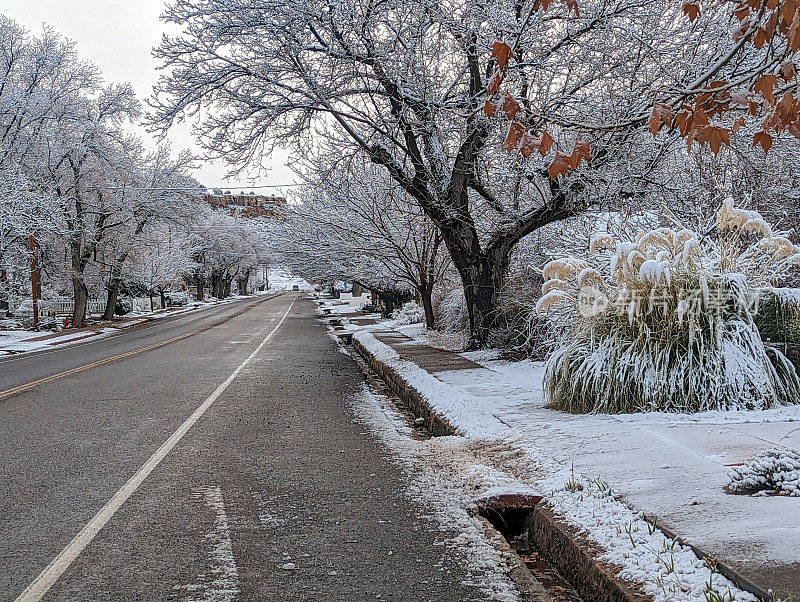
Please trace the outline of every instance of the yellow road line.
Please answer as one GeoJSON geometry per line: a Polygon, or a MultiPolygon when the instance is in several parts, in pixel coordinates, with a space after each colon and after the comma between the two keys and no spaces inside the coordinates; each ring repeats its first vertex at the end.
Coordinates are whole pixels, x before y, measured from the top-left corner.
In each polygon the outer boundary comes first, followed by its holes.
{"type": "Polygon", "coordinates": [[[164,346],[203,332],[220,325],[246,312],[267,300],[275,298],[279,295],[266,298],[244,308],[231,315],[206,326],[160,342],[155,344],[113,356],[84,365],[21,385],[0,392],[0,400],[28,390],[36,386],[86,370],[95,367],[123,359],[137,354],[164,346]]]}

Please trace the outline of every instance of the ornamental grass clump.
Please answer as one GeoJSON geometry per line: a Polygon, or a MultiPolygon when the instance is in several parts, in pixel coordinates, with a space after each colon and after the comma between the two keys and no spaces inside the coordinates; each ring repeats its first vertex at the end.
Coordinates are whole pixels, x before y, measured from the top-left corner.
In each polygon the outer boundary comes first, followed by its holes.
{"type": "Polygon", "coordinates": [[[545,388],[551,407],[577,412],[621,413],[650,411],[691,412],[719,409],[760,409],[800,402],[800,382],[793,366],[780,351],[764,346],[754,319],[759,290],[772,284],[789,269],[800,264],[800,250],[781,233],[775,233],[757,212],[738,209],[728,199],[718,211],[716,231],[703,237],[688,229],[661,228],[638,235],[635,241],[617,241],[605,234],[593,237],[587,258],[566,257],[545,265],[543,292],[536,311],[554,313],[574,325],[564,342],[547,361],[545,388]]]}

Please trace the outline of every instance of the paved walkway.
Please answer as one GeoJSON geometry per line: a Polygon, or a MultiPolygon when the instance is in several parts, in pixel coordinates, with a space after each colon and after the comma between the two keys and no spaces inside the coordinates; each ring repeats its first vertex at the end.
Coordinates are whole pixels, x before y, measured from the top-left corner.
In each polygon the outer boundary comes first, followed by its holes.
{"type": "Polygon", "coordinates": [[[771,411],[728,413],[699,417],[658,414],[618,416],[574,415],[545,408],[541,388],[543,364],[534,362],[483,361],[483,366],[458,354],[425,346],[398,332],[377,326],[367,327],[380,340],[445,383],[464,392],[464,403],[477,403],[476,411],[490,412],[534,442],[557,461],[589,477],[600,476],[640,510],[657,519],[659,523],[726,564],[764,589],[772,588],[781,595],[800,600],[800,498],[735,496],[723,493],[730,467],[750,459],[761,450],[776,447],[800,449],[800,406],[771,411]]]}

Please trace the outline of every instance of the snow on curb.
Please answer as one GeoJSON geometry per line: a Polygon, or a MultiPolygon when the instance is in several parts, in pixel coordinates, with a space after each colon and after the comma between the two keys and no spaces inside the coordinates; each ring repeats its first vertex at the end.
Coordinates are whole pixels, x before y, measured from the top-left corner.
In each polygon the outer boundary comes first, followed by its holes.
{"type": "Polygon", "coordinates": [[[379,341],[372,333],[362,330],[353,334],[353,340],[358,342],[374,359],[388,367],[420,394],[431,410],[440,416],[456,429],[458,433],[469,437],[504,436],[511,429],[494,416],[484,412],[478,411],[479,405],[476,400],[469,402],[467,394],[458,391],[433,376],[412,362],[403,360],[397,352],[389,346],[379,341]]]}
{"type": "Polygon", "coordinates": [[[544,503],[562,520],[576,528],[581,535],[604,550],[598,559],[618,569],[618,577],[640,585],[657,602],[691,602],[712,599],[742,602],[756,602],[756,596],[740,589],[716,570],[712,562],[702,561],[693,550],[668,536],[654,524],[648,523],[642,512],[633,509],[606,484],[599,480],[593,481],[553,461],[544,448],[527,439],[493,415],[481,410],[480,402],[446,384],[412,362],[403,360],[395,350],[378,340],[372,333],[362,330],[353,335],[354,343],[362,355],[366,354],[392,371],[423,398],[431,412],[439,415],[468,440],[495,441],[506,449],[513,448],[519,453],[545,477],[532,480],[509,464],[499,467],[478,463],[465,468],[474,501],[509,493],[545,494],[544,503]]]}
{"type": "Polygon", "coordinates": [[[622,569],[616,574],[622,579],[641,584],[655,602],[693,601],[706,600],[711,593],[720,594],[725,601],[754,602],[758,600],[755,596],[736,587],[710,563],[700,559],[692,549],[669,537],[653,523],[647,521],[642,513],[631,508],[613,492],[609,485],[600,480],[589,480],[569,469],[562,469],[540,482],[545,494],[545,502],[550,509],[569,524],[575,527],[589,540],[597,544],[605,551],[597,559],[622,569]]]}

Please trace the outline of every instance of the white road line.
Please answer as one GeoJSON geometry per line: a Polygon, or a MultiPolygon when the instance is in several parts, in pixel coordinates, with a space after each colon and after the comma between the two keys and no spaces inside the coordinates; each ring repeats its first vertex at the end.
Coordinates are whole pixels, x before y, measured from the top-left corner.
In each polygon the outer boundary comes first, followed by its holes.
{"type": "Polygon", "coordinates": [[[211,406],[269,341],[277,331],[285,320],[299,295],[292,300],[281,319],[257,347],[236,369],[186,420],[159,448],[148,460],[112,497],[68,544],[17,598],[15,602],[38,602],[48,591],[120,508],[198,420],[211,406]]]}

